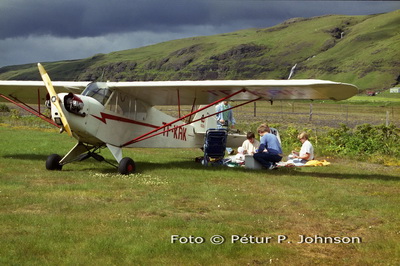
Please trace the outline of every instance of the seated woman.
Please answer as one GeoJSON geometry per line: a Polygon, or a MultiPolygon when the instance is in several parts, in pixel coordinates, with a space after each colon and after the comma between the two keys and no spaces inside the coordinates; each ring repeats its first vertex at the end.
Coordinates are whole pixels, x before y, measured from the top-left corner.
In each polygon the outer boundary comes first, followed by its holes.
{"type": "Polygon", "coordinates": [[[238,152],[235,157],[235,161],[239,163],[243,163],[245,160],[245,155],[254,155],[260,144],[258,140],[254,138],[256,137],[255,136],[253,132],[248,132],[246,137],[248,138],[243,142],[243,143],[241,147],[238,147],[238,152]]]}
{"type": "Polygon", "coordinates": [[[308,134],[305,132],[303,132],[298,135],[298,139],[301,141],[302,145],[300,152],[294,151],[288,156],[289,161],[288,159],[287,163],[292,163],[296,166],[301,166],[306,164],[309,160],[313,160],[314,158],[314,151],[313,147],[311,143],[308,139],[308,134]]]}
{"type": "Polygon", "coordinates": [[[246,137],[248,138],[243,142],[243,143],[241,147],[243,148],[243,153],[253,155],[256,151],[260,145],[260,142],[256,139],[255,138],[255,134],[252,132],[248,132],[246,137]]]}

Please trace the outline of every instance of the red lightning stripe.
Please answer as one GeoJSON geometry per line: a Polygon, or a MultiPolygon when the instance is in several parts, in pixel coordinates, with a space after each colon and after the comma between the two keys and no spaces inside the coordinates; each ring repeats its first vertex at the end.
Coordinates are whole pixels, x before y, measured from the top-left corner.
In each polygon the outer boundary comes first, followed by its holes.
{"type": "Polygon", "coordinates": [[[93,115],[92,116],[101,121],[105,124],[107,124],[106,120],[108,119],[127,123],[135,124],[148,127],[155,128],[159,128],[159,126],[152,125],[150,124],[144,123],[134,120],[129,119],[127,118],[116,116],[109,114],[105,114],[107,113],[100,112],[101,116],[102,117],[100,117],[93,115]]]}

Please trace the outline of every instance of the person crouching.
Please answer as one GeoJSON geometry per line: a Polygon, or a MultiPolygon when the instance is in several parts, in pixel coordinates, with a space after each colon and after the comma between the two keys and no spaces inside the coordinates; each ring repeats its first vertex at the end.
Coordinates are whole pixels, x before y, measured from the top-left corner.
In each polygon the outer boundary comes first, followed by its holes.
{"type": "Polygon", "coordinates": [[[281,161],[282,157],[282,149],[278,139],[275,135],[270,133],[269,125],[264,124],[259,126],[257,130],[259,135],[261,136],[260,145],[257,151],[254,155],[254,159],[260,163],[264,167],[268,169],[275,169],[277,162],[281,161]]]}

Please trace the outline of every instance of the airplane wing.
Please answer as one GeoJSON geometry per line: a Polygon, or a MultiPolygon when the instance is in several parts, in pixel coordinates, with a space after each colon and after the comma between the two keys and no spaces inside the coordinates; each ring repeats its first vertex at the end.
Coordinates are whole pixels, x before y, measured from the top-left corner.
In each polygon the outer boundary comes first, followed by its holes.
{"type": "Polygon", "coordinates": [[[259,98],[270,101],[281,100],[343,100],[351,97],[358,93],[358,89],[355,85],[350,84],[321,80],[314,80],[308,79],[306,80],[226,80],[204,81],[175,81],[133,82],[107,82],[107,86],[112,89],[119,91],[146,102],[151,105],[192,105],[195,98],[195,104],[207,104],[242,90],[244,91],[235,95],[229,100],[246,101],[259,98]]]}
{"type": "MultiPolygon", "coordinates": [[[[37,104],[39,99],[43,103],[46,98],[47,92],[45,85],[43,81],[27,81],[5,80],[0,80],[0,94],[1,94],[7,97],[15,98],[27,104],[37,104]]],[[[54,81],[53,85],[55,89],[58,93],[63,92],[72,92],[77,94],[81,93],[86,86],[91,82],[87,81],[81,82],[59,81],[54,81]]],[[[4,99],[0,97],[0,102],[4,99]]]]}
{"type": "MultiPolygon", "coordinates": [[[[111,89],[116,90],[141,100],[151,105],[192,105],[195,100],[195,104],[207,104],[242,90],[243,92],[236,95],[229,100],[246,101],[258,98],[269,101],[282,100],[343,100],[351,97],[358,93],[358,88],[351,84],[342,83],[322,80],[314,80],[310,79],[302,80],[294,80],[225,80],[203,81],[180,81],[106,82],[107,86],[111,89]]],[[[28,104],[38,102],[38,96],[43,101],[47,93],[44,82],[40,81],[0,81],[0,94],[7,96],[12,96],[28,104]]],[[[54,81],[53,85],[57,92],[73,92],[79,94],[90,82],[88,81],[54,81]]]]}

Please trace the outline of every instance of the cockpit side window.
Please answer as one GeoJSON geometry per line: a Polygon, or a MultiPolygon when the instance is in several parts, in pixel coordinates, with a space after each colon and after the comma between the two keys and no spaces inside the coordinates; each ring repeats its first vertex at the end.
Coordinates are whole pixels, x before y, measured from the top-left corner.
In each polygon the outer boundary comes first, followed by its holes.
{"type": "Polygon", "coordinates": [[[115,90],[106,104],[105,109],[109,110],[116,113],[123,115],[129,118],[137,120],[137,119],[142,120],[146,119],[147,113],[147,106],[140,101],[131,97],[130,96],[119,91],[115,90]]]}
{"type": "Polygon", "coordinates": [[[105,83],[90,83],[83,92],[82,95],[91,97],[95,99],[101,103],[103,105],[105,105],[107,101],[110,97],[112,92],[107,86],[105,83]]]}
{"type": "Polygon", "coordinates": [[[119,104],[119,92],[117,91],[113,91],[110,98],[105,105],[105,109],[109,110],[116,113],[123,115],[124,113],[124,111],[119,104]]]}

